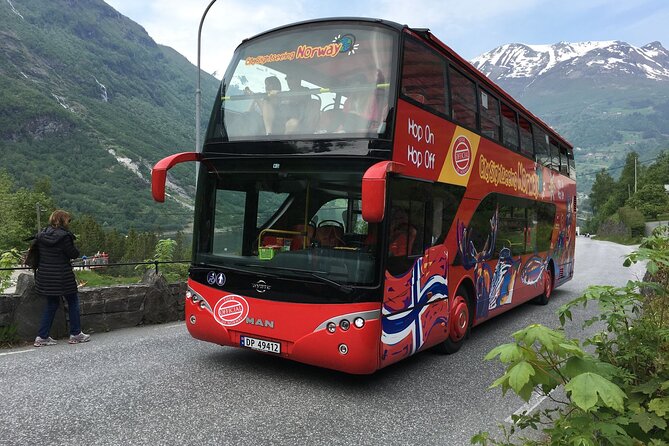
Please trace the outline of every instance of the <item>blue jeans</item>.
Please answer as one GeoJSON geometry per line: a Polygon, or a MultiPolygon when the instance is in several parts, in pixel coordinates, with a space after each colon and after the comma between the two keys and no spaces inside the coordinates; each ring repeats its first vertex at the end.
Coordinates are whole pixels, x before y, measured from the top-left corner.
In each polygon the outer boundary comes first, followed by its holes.
{"type": "MultiPolygon", "coordinates": [[[[56,311],[58,310],[60,302],[60,296],[46,296],[47,304],[43,314],[38,334],[39,337],[43,339],[47,338],[54,320],[56,311]]],[[[75,293],[64,296],[68,303],[70,335],[76,335],[81,332],[80,313],[78,293],[75,293]]]]}

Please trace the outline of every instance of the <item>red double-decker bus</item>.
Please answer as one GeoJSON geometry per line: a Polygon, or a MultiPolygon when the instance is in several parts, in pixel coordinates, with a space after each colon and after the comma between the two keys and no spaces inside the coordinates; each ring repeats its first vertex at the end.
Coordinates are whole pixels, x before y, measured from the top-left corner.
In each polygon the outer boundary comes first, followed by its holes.
{"type": "Polygon", "coordinates": [[[470,332],[470,328],[527,301],[548,302],[553,289],[572,278],[573,271],[576,191],[574,158],[571,145],[425,29],[415,29],[382,20],[350,19],[312,20],[278,28],[243,41],[222,81],[201,152],[176,153],[154,166],[152,191],[156,201],[164,201],[167,169],[186,160],[199,162],[194,224],[194,243],[185,310],[186,326],[193,337],[218,344],[252,349],[306,363],[357,374],[370,373],[432,346],[446,353],[456,352],[470,332]]]}

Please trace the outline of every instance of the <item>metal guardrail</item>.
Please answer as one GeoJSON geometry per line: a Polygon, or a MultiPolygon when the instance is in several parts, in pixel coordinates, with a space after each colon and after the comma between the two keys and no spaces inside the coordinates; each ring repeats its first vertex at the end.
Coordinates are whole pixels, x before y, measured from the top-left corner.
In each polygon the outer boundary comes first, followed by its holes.
{"type": "MultiPolygon", "coordinates": [[[[98,264],[85,264],[83,259],[74,259],[71,263],[74,268],[99,269],[115,266],[126,266],[149,265],[154,265],[156,274],[159,274],[159,265],[164,264],[190,264],[191,260],[165,261],[135,262],[112,263],[98,264]]],[[[14,267],[0,268],[0,271],[29,270],[33,269],[27,266],[14,267]]]]}

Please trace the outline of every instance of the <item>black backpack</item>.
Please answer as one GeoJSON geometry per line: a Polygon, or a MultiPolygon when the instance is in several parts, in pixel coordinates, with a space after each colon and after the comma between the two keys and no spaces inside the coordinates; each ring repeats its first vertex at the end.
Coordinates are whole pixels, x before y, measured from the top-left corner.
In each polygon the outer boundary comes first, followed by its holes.
{"type": "Polygon", "coordinates": [[[39,262],[39,248],[38,243],[36,237],[33,237],[29,248],[24,257],[23,262],[24,265],[36,270],[38,266],[39,262]]]}

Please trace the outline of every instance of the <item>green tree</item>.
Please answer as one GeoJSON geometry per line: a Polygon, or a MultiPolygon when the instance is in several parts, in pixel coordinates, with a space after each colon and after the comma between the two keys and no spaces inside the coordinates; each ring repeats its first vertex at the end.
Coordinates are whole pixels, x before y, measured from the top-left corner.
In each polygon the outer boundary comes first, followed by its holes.
{"type": "MultiPolygon", "coordinates": [[[[37,223],[37,207],[50,211],[55,208],[51,197],[47,195],[45,190],[38,192],[24,188],[14,189],[14,183],[12,178],[5,170],[0,170],[0,229],[0,249],[5,250],[16,248],[23,249],[27,247],[26,239],[35,234],[37,223]]],[[[46,222],[46,217],[42,221],[42,227],[46,222]]]]}
{"type": "Polygon", "coordinates": [[[115,228],[105,234],[105,251],[109,254],[110,262],[119,262],[123,257],[125,253],[125,242],[126,236],[120,233],[119,233],[115,228]]]}
{"type": "Polygon", "coordinates": [[[73,219],[71,227],[72,231],[77,235],[77,244],[82,255],[91,256],[100,250],[100,252],[105,251],[105,233],[103,229],[91,215],[85,215],[78,219],[73,219]]]}
{"type": "MultiPolygon", "coordinates": [[[[657,218],[658,214],[669,213],[669,198],[662,184],[646,184],[628,200],[627,205],[641,211],[646,218],[653,219],[657,218]]],[[[669,182],[669,177],[667,177],[665,181],[669,182]]]]}
{"type": "Polygon", "coordinates": [[[596,178],[591,190],[589,197],[592,209],[594,213],[598,213],[601,207],[606,203],[610,196],[610,194],[614,187],[615,182],[612,176],[603,168],[596,176],[596,178]]]}

